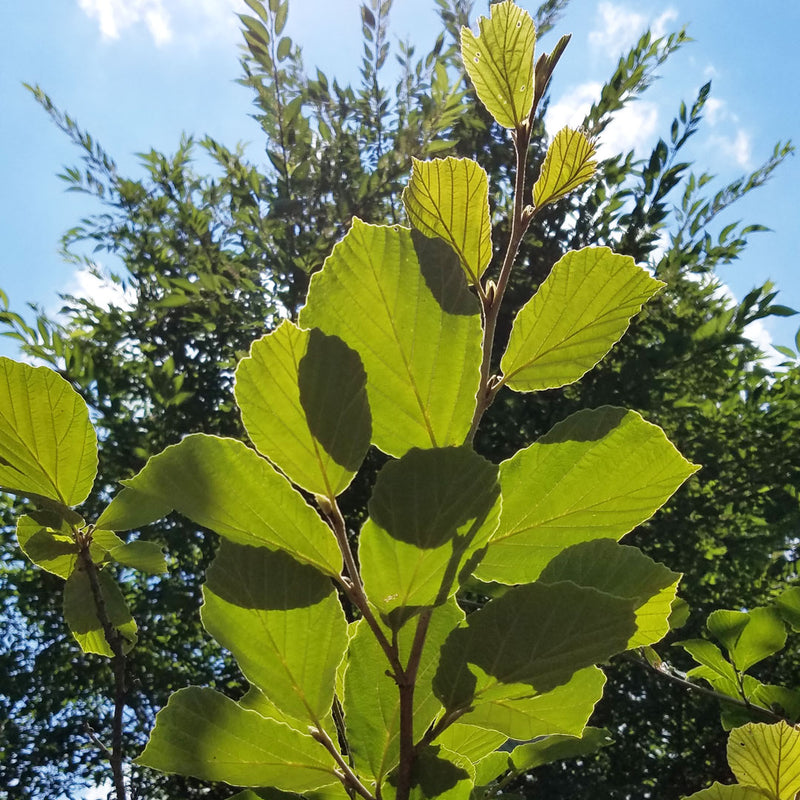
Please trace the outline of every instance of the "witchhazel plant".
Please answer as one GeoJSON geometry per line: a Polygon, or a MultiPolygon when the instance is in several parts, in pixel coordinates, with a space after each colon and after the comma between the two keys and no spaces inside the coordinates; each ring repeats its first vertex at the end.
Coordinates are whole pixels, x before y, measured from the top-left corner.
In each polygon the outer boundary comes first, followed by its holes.
{"type": "MultiPolygon", "coordinates": [[[[498,391],[539,392],[576,382],[606,355],[644,304],[665,285],[628,257],[599,246],[565,253],[516,317],[504,353],[495,353],[495,327],[520,244],[534,215],[593,177],[595,146],[582,131],[566,128],[555,134],[530,192],[526,174],[534,114],[569,38],[564,36],[550,53],[534,57],[536,33],[530,15],[507,0],[479,20],[479,33],[462,30],[463,64],[489,114],[510,133],[515,155],[515,185],[509,238],[495,274],[488,176],[475,161],[456,158],[416,161],[402,199],[412,227],[373,225],[356,218],[313,279],[297,322],[287,320],[254,344],[235,370],[235,395],[250,442],[196,433],[151,458],[91,524],[79,514],[97,473],[97,443],[86,406],[67,381],[48,369],[0,358],[0,489],[27,497],[37,508],[18,520],[18,544],[31,561],[65,579],[63,614],[81,648],[114,659],[116,712],[110,756],[117,800],[127,797],[121,743],[127,654],[136,642],[136,627],[109,567],[115,564],[154,573],[167,567],[157,545],[118,537],[175,511],[222,537],[203,589],[202,624],[234,657],[251,688],[238,701],[210,688],[186,687],[171,695],[137,764],[242,788],[236,800],[284,796],[377,800],[488,798],[498,795],[513,777],[547,762],[586,754],[610,742],[607,731],[586,726],[606,682],[599,665],[623,651],[647,649],[667,634],[680,575],[618,541],[657,511],[697,468],[681,456],[662,431],[633,411],[607,406],[577,412],[497,466],[474,451],[472,441],[498,391]],[[338,503],[373,445],[389,458],[377,475],[359,532],[345,519],[338,503]]],[[[748,751],[771,752],[773,738],[797,750],[796,732],[738,733],[748,751]]],[[[751,797],[720,786],[703,797],[751,797]]],[[[732,764],[743,764],[742,751],[732,744],[732,764]]]]}

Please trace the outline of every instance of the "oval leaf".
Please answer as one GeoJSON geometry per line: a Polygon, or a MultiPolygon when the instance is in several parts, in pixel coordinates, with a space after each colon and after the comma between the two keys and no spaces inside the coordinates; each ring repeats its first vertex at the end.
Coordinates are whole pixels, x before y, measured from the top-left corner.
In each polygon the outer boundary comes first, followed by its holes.
{"type": "Polygon", "coordinates": [[[246,678],[283,712],[320,728],[333,703],[335,674],[347,646],[347,625],[343,611],[330,580],[310,566],[299,563],[283,552],[239,545],[223,540],[207,575],[201,616],[204,626],[218,642],[231,651],[246,678]]]}
{"type": "Polygon", "coordinates": [[[20,549],[36,565],[66,580],[72,573],[77,563],[79,548],[67,525],[61,525],[57,528],[48,526],[47,521],[57,525],[60,520],[54,519],[40,521],[32,515],[22,515],[17,522],[16,533],[20,549]]]}
{"type": "Polygon", "coordinates": [[[475,574],[480,580],[508,583],[524,583],[536,579],[546,564],[565,548],[580,542],[604,538],[617,540],[654,514],[698,467],[683,458],[658,427],[645,421],[638,413],[608,406],[599,409],[580,411],[557,425],[545,436],[500,465],[500,481],[503,506],[499,525],[475,574]]]}
{"type": "Polygon", "coordinates": [[[564,196],[592,177],[596,169],[595,152],[594,146],[583,132],[565,127],[556,134],[548,149],[538,178],[533,188],[533,200],[535,208],[539,208],[564,196]]]}
{"type": "Polygon", "coordinates": [[[310,737],[283,724],[241,707],[232,700],[211,689],[188,687],[172,694],[166,707],[159,712],[148,744],[135,763],[165,772],[190,776],[209,781],[222,781],[233,785],[258,787],[267,785],[288,791],[303,792],[331,784],[336,779],[334,762],[325,749],[310,737]]]}
{"type": "Polygon", "coordinates": [[[476,285],[492,258],[491,225],[488,198],[488,175],[474,160],[450,158],[427,161],[413,160],[412,178],[403,193],[403,201],[408,216],[414,227],[427,236],[437,236],[448,242],[457,254],[471,284],[476,285]]]}
{"type": "Polygon", "coordinates": [[[507,349],[501,361],[504,382],[512,389],[523,392],[555,388],[575,382],[600,361],[625,332],[631,319],[641,308],[644,303],[666,284],[654,279],[630,257],[616,254],[606,247],[587,247],[564,255],[555,265],[534,296],[519,311],[514,321],[507,349]]]}
{"type": "Polygon", "coordinates": [[[534,89],[534,54],[536,38],[535,26],[530,14],[510,1],[492,4],[489,19],[480,16],[478,22],[480,34],[476,37],[470,29],[465,27],[461,31],[461,49],[464,66],[474,85],[477,95],[497,122],[505,128],[515,128],[527,120],[532,108],[534,89]]]}
{"type": "Polygon", "coordinates": [[[50,499],[66,506],[74,506],[83,502],[91,490],[97,470],[97,449],[96,436],[84,401],[65,379],[46,367],[34,367],[2,357],[0,361],[0,491],[50,499]]]}
{"type": "Polygon", "coordinates": [[[728,741],[727,754],[730,767],[739,782],[755,786],[765,791],[774,800],[793,800],[800,789],[800,731],[782,721],[776,724],[751,723],[732,731],[728,741]]]}
{"type": "Polygon", "coordinates": [[[366,374],[357,353],[336,336],[327,336],[317,329],[303,330],[285,320],[275,331],[253,343],[249,356],[241,361],[236,371],[235,394],[246,430],[258,450],[280,468],[291,481],[310,492],[332,499],[346,488],[359,468],[370,445],[371,421],[366,389],[366,374]]]}
{"type": "Polygon", "coordinates": [[[456,253],[444,242],[404,228],[369,225],[356,218],[349,233],[336,245],[321,271],[313,275],[306,304],[300,313],[300,323],[339,337],[359,353],[367,372],[367,388],[373,420],[373,443],[386,453],[399,457],[412,447],[435,447],[463,443],[470,426],[480,379],[481,328],[479,303],[469,290],[456,253]]]}
{"type": "Polygon", "coordinates": [[[271,464],[239,441],[195,433],[151,458],[137,475],[122,483],[137,493],[154,500],[153,507],[162,501],[198,524],[208,528],[235,543],[283,549],[299,561],[310,564],[328,575],[338,575],[342,565],[341,555],[332,532],[305,500],[271,464]]]}
{"type": "Polygon", "coordinates": [[[108,551],[111,558],[119,564],[144,572],[152,574],[166,573],[168,569],[162,548],[154,542],[140,541],[134,541],[113,547],[108,551]]]}

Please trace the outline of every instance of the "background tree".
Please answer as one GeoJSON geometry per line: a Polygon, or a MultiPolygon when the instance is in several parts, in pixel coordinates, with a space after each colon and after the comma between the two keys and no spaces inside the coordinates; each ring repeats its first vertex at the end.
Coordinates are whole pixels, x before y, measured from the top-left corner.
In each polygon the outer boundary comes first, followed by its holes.
{"type": "MultiPolygon", "coordinates": [[[[86,244],[118,257],[125,300],[106,307],[84,298],[66,297],[64,313],[57,320],[41,314],[32,326],[10,309],[1,314],[7,332],[18,339],[22,352],[56,367],[86,399],[103,434],[100,474],[92,500],[98,510],[118,480],[137,472],[146,458],[190,431],[242,435],[231,394],[232,369],[254,339],[297,310],[308,281],[355,214],[369,222],[404,221],[399,197],[413,159],[453,153],[473,157],[489,172],[498,220],[509,192],[506,135],[470,96],[455,47],[461,25],[475,22],[469,1],[437,0],[443,29],[431,52],[418,59],[411,44],[398,46],[401,72],[397,86],[385,86],[390,2],[373,0],[361,8],[365,49],[359,86],[343,86],[319,72],[306,73],[299,48],[282,34],[289,4],[248,2],[253,14],[243,17],[242,83],[251,89],[265,144],[265,164],[254,167],[241,152],[207,138],[182,140],[174,156],[151,152],[142,158],[143,178],[123,177],[110,156],[38,88],[34,96],[81,151],[82,163],[63,174],[70,187],[95,195],[103,210],[64,234],[65,257],[92,267],[86,244]],[[197,175],[191,158],[198,148],[212,159],[214,173],[197,175]]],[[[508,441],[532,440],[577,408],[624,402],[661,426],[686,456],[705,467],[657,518],[641,528],[634,542],[651,555],[686,573],[682,591],[693,610],[692,635],[711,608],[758,604],[773,591],[775,580],[794,575],[791,533],[797,520],[797,446],[788,432],[797,425],[798,370],[769,375],[744,330],[749,321],[785,312],[767,284],[733,305],[716,292],[715,271],[737,258],[758,226],[718,225],[730,205],[766,180],[791,148],[781,144],[763,167],[710,195],[710,175],[693,173],[682,152],[699,125],[709,89],[705,86],[692,106],[681,107],[668,135],[642,163],[631,152],[602,163],[590,188],[547,208],[528,232],[510,299],[528,296],[565,249],[604,243],[649,265],[669,286],[638,320],[609,360],[576,386],[537,397],[505,396],[491,410],[477,448],[494,459],[509,456],[508,441]]],[[[108,666],[77,651],[64,625],[50,578],[29,566],[16,550],[6,506],[7,537],[0,586],[7,631],[0,647],[2,742],[0,781],[18,797],[77,796],[79,785],[104,773],[92,736],[108,729],[108,666]]],[[[638,666],[621,662],[609,668],[610,685],[596,721],[615,730],[616,745],[584,763],[568,762],[536,773],[535,791],[556,797],[586,794],[602,785],[608,797],[678,797],[727,774],[723,742],[714,704],[658,684],[638,666]]],[[[154,579],[123,575],[141,639],[131,664],[127,733],[131,752],[138,748],[170,691],[192,682],[231,691],[244,686],[229,659],[199,628],[199,580],[211,556],[213,536],[176,518],[148,527],[142,535],[167,546],[172,572],[154,579]]],[[[676,57],[687,37],[680,32],[658,40],[645,35],[621,61],[584,123],[592,135],[600,135],[618,110],[645,92],[665,59],[676,57]]],[[[147,774],[135,777],[144,797],[201,796],[192,781],[147,774]]],[[[540,37],[553,27],[566,0],[547,0],[534,15],[540,37]]],[[[540,157],[548,142],[540,113],[532,145],[540,157]]],[[[366,491],[366,477],[349,491],[353,508],[366,491]]],[[[508,232],[498,223],[492,237],[500,251],[508,232]]],[[[211,797],[228,797],[230,790],[221,786],[211,797]]]]}

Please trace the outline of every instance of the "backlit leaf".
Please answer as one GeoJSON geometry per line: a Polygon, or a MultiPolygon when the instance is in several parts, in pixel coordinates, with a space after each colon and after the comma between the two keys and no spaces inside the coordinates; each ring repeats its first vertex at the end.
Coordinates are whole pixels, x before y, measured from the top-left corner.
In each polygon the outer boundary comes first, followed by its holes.
{"type": "Polygon", "coordinates": [[[473,761],[477,761],[494,751],[507,740],[507,736],[497,731],[469,724],[464,724],[459,722],[449,726],[437,736],[435,741],[447,749],[461,754],[473,761]]]}
{"type": "Polygon", "coordinates": [[[492,258],[491,225],[488,200],[488,178],[486,172],[472,159],[449,158],[426,161],[413,160],[412,178],[403,193],[405,209],[414,227],[428,236],[437,236],[447,241],[458,255],[470,283],[476,285],[492,258]]]}
{"type": "Polygon", "coordinates": [[[671,608],[681,576],[649,558],[637,548],[618,544],[611,539],[598,539],[569,547],[547,564],[540,577],[540,581],[549,582],[569,580],[580,586],[592,587],[609,594],[631,600],[636,613],[636,632],[628,643],[628,649],[650,645],[662,639],[668,633],[671,608]]]}
{"type": "Polygon", "coordinates": [[[472,554],[485,544],[497,520],[500,506],[497,467],[468,448],[449,447],[426,450],[413,449],[398,461],[389,462],[378,475],[368,507],[370,516],[362,529],[359,546],[359,556],[367,595],[389,625],[398,627],[418,609],[443,603],[457,590],[461,569],[472,554]]]}
{"type": "Polygon", "coordinates": [[[790,626],[794,632],[800,632],[800,586],[787,588],[776,600],[776,605],[783,618],[790,626]]]}
{"type": "Polygon", "coordinates": [[[504,381],[512,390],[524,392],[555,388],[575,382],[600,361],[625,332],[631,319],[641,308],[644,303],[666,284],[652,277],[629,256],[615,254],[607,247],[589,247],[566,253],[555,265],[534,296],[519,311],[514,321],[507,349],[501,360],[504,381]]]}
{"type": "MultiPolygon", "coordinates": [[[[410,800],[469,800],[474,784],[475,769],[471,761],[458,753],[450,751],[443,747],[429,745],[419,751],[412,767],[410,800]]],[[[392,790],[393,775],[382,795],[390,800],[395,796],[392,790]]]]}
{"type": "Polygon", "coordinates": [[[683,798],[683,800],[765,800],[765,798],[771,798],[771,795],[754,786],[748,786],[736,784],[732,785],[724,785],[716,782],[710,787],[683,798]]]}
{"type": "Polygon", "coordinates": [[[538,178],[533,188],[533,200],[535,208],[539,208],[562,197],[592,177],[596,167],[594,146],[583,132],[565,127],[556,134],[548,149],[538,178]]]}
{"type": "Polygon", "coordinates": [[[70,384],[54,371],[45,367],[35,367],[0,356],[0,490],[35,497],[47,498],[65,506],[74,506],[83,502],[91,490],[97,470],[97,448],[95,432],[90,422],[86,404],[70,384]]]}
{"type": "MultiPolygon", "coordinates": [[[[106,637],[97,613],[95,600],[88,575],[83,569],[75,569],[67,580],[64,589],[63,611],[66,621],[73,635],[83,651],[111,657],[114,653],[106,637]]],[[[137,639],[137,628],[118,585],[106,570],[100,570],[97,577],[106,613],[112,625],[123,638],[123,651],[128,652],[134,645],[137,639]]]]}
{"type": "Polygon", "coordinates": [[[761,607],[745,612],[718,610],[709,615],[707,622],[708,629],[728,650],[732,662],[739,671],[745,671],[755,664],[782,649],[786,641],[786,628],[777,609],[761,607]]]}
{"type": "Polygon", "coordinates": [[[137,492],[132,489],[123,487],[117,493],[111,502],[101,514],[96,523],[98,528],[109,529],[115,531],[125,531],[133,529],[138,529],[167,515],[172,509],[171,502],[164,500],[160,497],[137,492]]]}
{"type": "Polygon", "coordinates": [[[306,331],[285,320],[276,330],[253,343],[249,355],[240,362],[236,372],[235,393],[245,427],[256,448],[282,470],[291,481],[310,492],[332,499],[345,489],[360,466],[370,444],[371,425],[366,390],[366,375],[358,355],[336,336],[327,336],[317,329],[306,331]]]}
{"type": "Polygon", "coordinates": [[[545,737],[536,741],[517,746],[511,752],[510,757],[516,769],[520,771],[528,771],[552,762],[591,754],[602,747],[610,745],[612,741],[608,731],[602,728],[587,727],[580,736],[553,735],[545,737]]]}
{"type": "MultiPolygon", "coordinates": [[[[16,533],[20,549],[36,565],[66,580],[76,567],[79,548],[68,528],[51,528],[43,521],[38,521],[31,515],[23,515],[17,519],[16,533]]],[[[57,524],[58,519],[51,519],[52,523],[57,524]]]]}
{"type": "Polygon", "coordinates": [[[729,736],[727,754],[730,768],[740,783],[755,786],[763,790],[774,800],[793,800],[800,789],[800,731],[782,721],[776,724],[753,723],[733,730],[729,736]]]}
{"type": "Polygon", "coordinates": [[[140,541],[134,541],[111,548],[108,552],[111,558],[118,563],[146,573],[155,574],[168,572],[166,562],[162,548],[154,542],[140,541]]]}
{"type": "Polygon", "coordinates": [[[223,540],[206,577],[201,613],[203,624],[215,639],[232,652],[244,676],[284,713],[320,727],[332,706],[336,670],[347,646],[347,624],[340,604],[330,580],[312,567],[297,562],[284,552],[240,545],[223,540]]]}
{"type": "Polygon", "coordinates": [[[481,328],[479,303],[469,290],[456,253],[444,242],[404,228],[369,225],[356,218],[349,233],[336,245],[321,271],[313,275],[306,304],[300,313],[300,325],[319,328],[328,335],[337,335],[360,354],[367,373],[367,388],[373,421],[372,442],[384,452],[398,457],[412,447],[438,447],[462,444],[470,427],[480,378],[481,328]]]}
{"type": "Polygon", "coordinates": [[[242,707],[220,693],[210,689],[190,687],[172,694],[166,707],[159,712],[147,746],[135,763],[165,772],[186,775],[209,781],[220,781],[239,786],[273,786],[282,790],[303,792],[331,784],[336,778],[334,773],[335,763],[325,749],[311,737],[242,707]]]}
{"type": "Polygon", "coordinates": [[[513,128],[527,120],[533,103],[534,83],[534,53],[536,38],[535,26],[529,13],[507,0],[490,6],[490,18],[480,17],[478,23],[480,34],[476,37],[469,28],[463,27],[461,33],[461,49],[464,66],[472,81],[477,95],[497,122],[504,127],[513,128]]]}
{"type": "Polygon", "coordinates": [[[332,532],[302,497],[271,464],[239,441],[194,433],[151,458],[140,472],[131,479],[124,481],[124,485],[155,501],[153,507],[163,501],[196,523],[209,528],[234,543],[283,549],[299,561],[310,564],[328,575],[337,575],[341,568],[341,555],[332,532]]]}
{"type": "Polygon", "coordinates": [[[500,465],[502,508],[499,525],[475,574],[482,580],[509,583],[522,583],[535,580],[549,561],[565,548],[580,542],[604,538],[619,539],[653,514],[697,468],[682,457],[658,427],[647,422],[636,412],[607,406],[594,410],[582,410],[555,426],[548,434],[500,465]]]}

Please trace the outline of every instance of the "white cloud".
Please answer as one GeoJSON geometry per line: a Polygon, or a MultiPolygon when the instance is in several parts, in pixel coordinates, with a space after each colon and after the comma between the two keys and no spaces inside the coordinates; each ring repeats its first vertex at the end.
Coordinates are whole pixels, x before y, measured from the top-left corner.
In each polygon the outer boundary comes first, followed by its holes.
{"type": "Polygon", "coordinates": [[[628,7],[604,0],[597,5],[598,27],[589,34],[589,44],[595,51],[604,51],[609,58],[616,58],[632,46],[649,26],[654,36],[659,38],[666,32],[668,23],[678,18],[678,11],[669,6],[656,19],[650,19],[644,14],[634,11],[628,7]]]}
{"type": "Polygon", "coordinates": [[[62,293],[89,299],[97,305],[103,308],[108,308],[113,305],[122,308],[131,308],[135,299],[135,293],[129,289],[125,290],[122,286],[101,275],[98,267],[98,274],[87,269],[83,269],[76,271],[62,293]]]}
{"type": "Polygon", "coordinates": [[[739,128],[731,136],[719,135],[709,137],[709,144],[726,159],[734,161],[740,168],[747,169],[752,168],[752,136],[743,129],[739,128]]]}
{"type": "MultiPolygon", "coordinates": [[[[598,142],[598,154],[600,158],[607,158],[633,150],[640,151],[650,143],[657,129],[659,114],[658,106],[651,102],[638,100],[630,103],[614,114],[611,122],[601,135],[598,142]]],[[[549,133],[553,134],[566,125],[573,127],[580,126],[593,103],[599,99],[603,85],[598,82],[588,82],[579,85],[550,105],[546,115],[546,126],[549,133]]]]}
{"type": "Polygon", "coordinates": [[[172,42],[175,38],[190,39],[218,37],[221,31],[235,31],[237,24],[235,12],[245,9],[242,0],[78,0],[79,7],[92,19],[97,21],[101,35],[107,39],[119,39],[124,32],[134,30],[139,26],[144,26],[156,45],[162,46],[172,42]]]}

